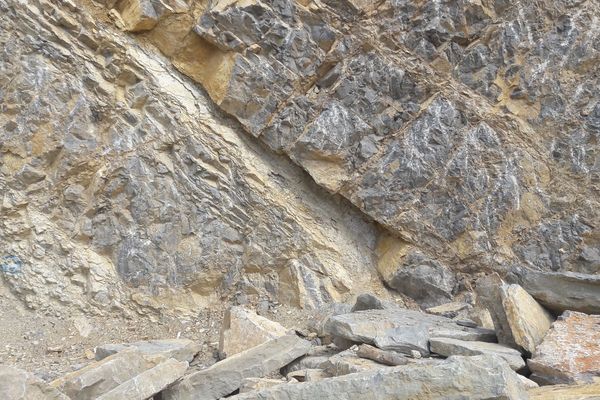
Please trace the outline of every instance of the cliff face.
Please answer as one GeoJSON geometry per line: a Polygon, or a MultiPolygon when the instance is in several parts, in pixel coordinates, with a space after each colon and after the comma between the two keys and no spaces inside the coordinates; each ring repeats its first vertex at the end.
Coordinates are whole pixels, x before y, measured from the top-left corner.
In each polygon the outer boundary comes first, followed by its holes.
{"type": "Polygon", "coordinates": [[[164,3],[147,0],[118,2],[124,29],[150,31],[142,36],[159,47],[183,73],[200,83],[219,107],[239,120],[247,132],[304,168],[327,191],[342,195],[400,239],[401,256],[416,248],[459,269],[504,268],[511,264],[523,264],[547,270],[568,270],[595,273],[600,269],[600,252],[597,233],[599,160],[597,143],[600,126],[599,77],[600,9],[597,1],[537,2],[487,1],[250,1],[215,1],[191,7],[172,1],[173,13],[164,12],[164,3]],[[143,13],[130,13],[130,9],[144,9],[152,24],[138,28],[143,13]]]}
{"type": "Polygon", "coordinates": [[[71,304],[88,311],[156,303],[193,308],[223,299],[239,302],[269,300],[311,309],[365,290],[383,290],[382,276],[386,283],[426,305],[437,304],[469,286],[454,275],[459,271],[504,270],[513,263],[547,270],[600,272],[599,202],[600,156],[600,4],[596,1],[463,1],[255,0],[232,1],[128,0],[78,3],[67,0],[0,0],[0,183],[3,187],[0,220],[0,264],[5,284],[32,308],[71,304]],[[413,289],[431,284],[427,297],[413,289]]]}

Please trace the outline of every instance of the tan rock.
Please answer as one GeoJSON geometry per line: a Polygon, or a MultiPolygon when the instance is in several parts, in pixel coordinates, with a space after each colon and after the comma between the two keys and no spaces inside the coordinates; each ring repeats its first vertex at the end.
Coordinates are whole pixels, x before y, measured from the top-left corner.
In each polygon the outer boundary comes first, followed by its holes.
{"type": "Polygon", "coordinates": [[[600,316],[570,311],[566,311],[554,323],[542,342],[537,348],[532,358],[528,361],[528,365],[533,373],[532,379],[542,383],[551,384],[574,383],[586,383],[600,376],[600,316]]]}
{"type": "Polygon", "coordinates": [[[522,375],[518,375],[518,377],[521,382],[526,389],[531,389],[539,387],[539,385],[535,382],[529,379],[522,375]]]}
{"type": "Polygon", "coordinates": [[[63,392],[73,400],[95,400],[100,396],[141,373],[153,367],[163,359],[159,358],[152,358],[137,350],[126,350],[108,357],[98,362],[89,365],[79,370],[66,375],[52,382],[51,386],[57,388],[63,392]]]}
{"type": "Polygon", "coordinates": [[[254,312],[238,306],[234,306],[226,312],[224,318],[220,336],[219,351],[223,353],[228,357],[248,349],[259,345],[272,339],[286,335],[287,329],[278,323],[258,315],[254,312]]]}
{"type": "Polygon", "coordinates": [[[269,388],[273,386],[285,383],[285,381],[276,379],[262,378],[245,378],[242,382],[238,393],[246,393],[258,390],[269,388]]]}
{"type": "Polygon", "coordinates": [[[69,398],[58,390],[50,386],[32,374],[22,370],[10,366],[0,365],[0,398],[3,400],[69,400],[69,398]]]}
{"type": "Polygon", "coordinates": [[[303,369],[297,370],[289,373],[286,377],[290,380],[295,380],[299,382],[308,382],[322,380],[330,377],[331,376],[321,369],[303,369]]]}
{"type": "Polygon", "coordinates": [[[545,386],[528,390],[530,400],[600,400],[600,381],[599,383],[574,385],[559,385],[545,386]]]}
{"type": "Polygon", "coordinates": [[[144,400],[149,398],[158,393],[183,376],[188,367],[187,361],[179,361],[175,359],[169,359],[150,369],[143,372],[106,393],[98,398],[98,400],[144,400]]]}
{"type": "Polygon", "coordinates": [[[121,18],[125,25],[125,29],[132,32],[138,32],[150,30],[155,27],[158,22],[158,17],[154,8],[150,0],[126,0],[121,3],[120,12],[121,18]]]}

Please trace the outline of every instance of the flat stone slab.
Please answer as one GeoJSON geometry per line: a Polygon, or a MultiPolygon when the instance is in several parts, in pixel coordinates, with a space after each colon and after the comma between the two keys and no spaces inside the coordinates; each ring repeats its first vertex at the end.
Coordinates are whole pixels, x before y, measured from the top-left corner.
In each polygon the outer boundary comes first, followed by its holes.
{"type": "Polygon", "coordinates": [[[292,361],[306,354],[311,349],[311,343],[294,335],[287,335],[269,341],[221,361],[206,369],[190,374],[174,385],[162,392],[163,400],[214,400],[230,394],[239,388],[245,378],[262,377],[285,366],[292,361]]]}
{"type": "Polygon", "coordinates": [[[196,354],[200,351],[201,346],[197,343],[188,339],[166,339],[164,340],[156,340],[142,341],[130,343],[110,344],[101,345],[96,348],[95,355],[96,360],[101,360],[111,355],[127,349],[136,349],[144,354],[151,355],[160,355],[166,358],[173,358],[177,360],[191,362],[196,354]]]}
{"type": "Polygon", "coordinates": [[[519,284],[531,295],[544,306],[555,313],[562,313],[563,311],[570,310],[582,312],[590,314],[600,314],[600,275],[592,275],[580,273],[566,272],[546,272],[536,271],[524,268],[514,268],[506,279],[519,284]]]}
{"type": "Polygon", "coordinates": [[[430,341],[430,348],[431,352],[448,357],[454,355],[472,356],[485,354],[496,355],[504,359],[514,371],[520,370],[526,366],[526,364],[519,350],[500,344],[474,341],[464,341],[446,338],[432,338],[430,341]]]}
{"type": "Polygon", "coordinates": [[[149,398],[160,392],[168,386],[184,375],[188,367],[187,361],[179,361],[175,359],[169,359],[150,369],[145,371],[120,385],[101,396],[96,400],[144,400],[149,398]]]}
{"type": "Polygon", "coordinates": [[[418,351],[423,355],[429,355],[428,340],[435,333],[435,337],[458,336],[462,339],[480,340],[483,336],[485,342],[492,334],[488,329],[461,326],[451,319],[410,310],[400,309],[396,310],[369,310],[346,314],[331,316],[325,325],[325,333],[354,342],[372,344],[384,350],[391,350],[407,354],[412,350],[418,351]]]}
{"type": "Polygon", "coordinates": [[[600,376],[600,315],[589,315],[577,312],[567,311],[556,320],[542,342],[537,348],[532,357],[528,362],[528,366],[533,373],[531,379],[543,384],[588,383],[600,376]]]}
{"type": "Polygon", "coordinates": [[[483,356],[469,357],[455,356],[435,364],[410,365],[394,367],[387,367],[377,370],[346,375],[314,382],[280,385],[267,389],[231,397],[230,400],[304,400],[308,399],[331,400],[395,400],[408,399],[431,400],[437,399],[452,400],[477,399],[496,400],[523,400],[528,397],[516,373],[512,371],[506,362],[500,358],[493,356],[483,356]]]}
{"type": "Polygon", "coordinates": [[[533,388],[528,391],[529,397],[530,400],[600,400],[600,382],[590,384],[568,385],[560,385],[544,386],[537,388],[533,388]]]}
{"type": "Polygon", "coordinates": [[[58,390],[44,382],[40,379],[36,377],[31,373],[6,365],[0,365],[0,398],[3,400],[69,400],[69,398],[58,390]]]}

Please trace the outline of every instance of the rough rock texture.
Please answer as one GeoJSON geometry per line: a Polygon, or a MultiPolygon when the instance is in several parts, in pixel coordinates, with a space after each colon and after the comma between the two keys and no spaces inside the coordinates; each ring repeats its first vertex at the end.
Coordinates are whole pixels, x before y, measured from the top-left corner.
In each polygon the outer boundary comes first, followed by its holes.
{"type": "MultiPolygon", "coordinates": [[[[524,5],[513,0],[470,2],[462,1],[415,2],[402,0],[364,1],[246,1],[241,3],[221,0],[189,10],[174,29],[170,18],[161,19],[147,37],[169,56],[176,67],[201,84],[220,108],[236,118],[248,133],[300,164],[322,187],[342,195],[398,237],[400,244],[415,248],[430,260],[428,271],[407,271],[420,279],[424,276],[443,277],[444,266],[467,270],[485,267],[503,269],[512,261],[546,270],[599,272],[600,251],[596,229],[600,220],[598,203],[600,104],[596,90],[600,79],[597,67],[600,56],[597,0],[528,2],[524,5]]],[[[444,278],[441,293],[449,293],[444,278]]]]}
{"type": "Polygon", "coordinates": [[[414,349],[424,355],[429,354],[429,348],[428,341],[430,337],[449,337],[468,340],[479,340],[487,338],[491,333],[487,330],[460,326],[454,321],[450,319],[409,310],[369,310],[333,316],[328,320],[325,326],[325,332],[335,337],[340,337],[350,341],[371,344],[385,350],[392,350],[408,354],[414,349]]]}
{"type": "Polygon", "coordinates": [[[3,400],[69,400],[69,398],[58,390],[50,386],[32,374],[27,372],[10,366],[0,365],[0,393],[3,400]]]}
{"type": "Polygon", "coordinates": [[[68,305],[97,313],[143,308],[194,310],[226,297],[245,301],[261,298],[309,308],[342,298],[354,288],[379,287],[373,252],[377,234],[373,224],[341,198],[325,193],[288,159],[274,155],[245,136],[235,122],[221,116],[201,89],[173,69],[159,54],[90,16],[88,6],[75,6],[71,1],[0,0],[0,187],[0,274],[4,283],[30,307],[43,311],[68,305]]]}
{"type": "Polygon", "coordinates": [[[123,383],[106,393],[100,396],[97,400],[145,400],[160,392],[175,381],[183,376],[188,367],[187,361],[179,361],[175,359],[167,359],[167,360],[127,381],[123,383]]]}
{"type": "Polygon", "coordinates": [[[215,400],[230,394],[239,388],[245,378],[259,378],[264,377],[270,373],[279,369],[294,360],[306,354],[310,348],[310,343],[294,335],[289,335],[272,340],[223,360],[206,369],[190,374],[162,393],[163,400],[215,400]]]}
{"type": "Polygon", "coordinates": [[[200,350],[200,345],[188,339],[167,339],[163,340],[155,340],[118,344],[108,344],[96,347],[95,352],[95,360],[101,360],[113,354],[129,349],[135,349],[146,355],[157,355],[166,358],[173,358],[177,360],[190,362],[200,350]]]}
{"type": "Polygon", "coordinates": [[[228,310],[225,314],[221,330],[219,346],[219,350],[223,355],[228,357],[248,349],[259,345],[272,339],[286,335],[288,330],[281,325],[266,318],[260,316],[249,310],[236,306],[228,310]]]}
{"type": "Polygon", "coordinates": [[[585,383],[600,378],[600,316],[567,311],[559,317],[536,350],[532,357],[528,362],[528,366],[533,373],[532,379],[546,384],[577,383],[585,383]]]}
{"type": "Polygon", "coordinates": [[[446,338],[431,338],[429,342],[430,344],[430,351],[437,354],[448,357],[454,355],[472,356],[484,354],[495,355],[504,359],[510,366],[515,371],[523,369],[526,365],[521,353],[517,350],[501,344],[473,341],[464,341],[446,338]]]}
{"type": "Polygon", "coordinates": [[[535,271],[522,268],[514,268],[509,275],[509,279],[516,281],[529,293],[542,304],[552,311],[559,313],[568,310],[578,311],[586,313],[600,314],[600,276],[587,274],[567,272],[549,272],[535,271]]]}
{"type": "Polygon", "coordinates": [[[532,389],[528,391],[530,400],[598,400],[600,397],[600,383],[595,383],[591,384],[569,385],[560,385],[546,386],[532,389]]]}
{"type": "Polygon", "coordinates": [[[230,398],[237,400],[253,399],[262,400],[339,399],[342,392],[344,399],[377,400],[418,399],[427,400],[442,399],[449,400],[456,399],[519,400],[526,399],[526,394],[517,376],[504,361],[498,358],[487,356],[464,357],[456,356],[433,367],[423,366],[407,366],[391,367],[374,371],[363,372],[320,381],[278,386],[268,389],[236,396],[230,398]]]}
{"type": "Polygon", "coordinates": [[[531,354],[547,333],[554,319],[550,313],[545,309],[519,285],[515,284],[507,285],[497,276],[488,276],[477,281],[478,300],[489,310],[496,330],[499,342],[522,349],[531,354]]]}

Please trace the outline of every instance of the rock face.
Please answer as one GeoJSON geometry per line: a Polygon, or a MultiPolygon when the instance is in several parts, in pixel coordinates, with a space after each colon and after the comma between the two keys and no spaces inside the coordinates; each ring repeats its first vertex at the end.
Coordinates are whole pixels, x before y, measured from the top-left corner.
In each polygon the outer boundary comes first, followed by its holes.
{"type": "Polygon", "coordinates": [[[421,313],[415,311],[398,309],[400,310],[370,310],[333,316],[328,320],[325,326],[325,332],[335,337],[340,337],[350,341],[371,344],[381,349],[398,351],[410,355],[413,349],[424,355],[429,355],[429,346],[428,342],[430,337],[446,337],[463,338],[467,340],[478,340],[489,336],[489,331],[480,329],[461,326],[447,318],[421,313]]]}
{"type": "Polygon", "coordinates": [[[279,369],[294,360],[306,354],[310,348],[310,343],[294,335],[289,335],[272,340],[223,360],[206,369],[194,373],[187,376],[167,390],[163,391],[163,400],[215,400],[230,394],[239,388],[245,378],[259,378],[279,369]]]}
{"type": "Polygon", "coordinates": [[[559,313],[568,310],[578,311],[586,313],[600,314],[600,276],[578,273],[564,272],[547,272],[535,271],[523,268],[516,268],[511,271],[509,278],[517,282],[542,304],[549,309],[559,313]]]}
{"type": "Polygon", "coordinates": [[[260,316],[253,312],[242,307],[231,307],[225,314],[221,330],[219,346],[219,351],[224,355],[228,357],[248,349],[259,345],[272,339],[286,335],[288,330],[281,325],[266,318],[260,316]]]}
{"type": "Polygon", "coordinates": [[[526,398],[526,394],[517,376],[502,359],[488,356],[464,357],[456,356],[434,366],[402,366],[359,373],[313,382],[277,386],[267,389],[231,397],[236,400],[254,399],[261,400],[340,399],[340,393],[344,393],[344,398],[350,400],[356,399],[367,400],[418,399],[428,400],[439,399],[476,399],[521,400],[526,398]]]}
{"type": "Polygon", "coordinates": [[[175,381],[183,376],[188,367],[188,363],[184,361],[178,361],[175,359],[169,359],[121,384],[108,392],[98,397],[98,400],[145,400],[160,392],[175,381]]]}
{"type": "Polygon", "coordinates": [[[113,354],[129,349],[135,349],[146,355],[157,355],[166,358],[173,358],[177,360],[190,362],[200,350],[200,345],[188,339],[167,339],[165,340],[154,340],[131,343],[113,344],[108,344],[96,347],[95,356],[96,360],[101,360],[113,354]]]}
{"type": "Polygon", "coordinates": [[[448,296],[449,267],[478,268],[482,265],[503,268],[514,261],[546,270],[599,272],[600,252],[593,232],[599,221],[597,143],[600,109],[595,66],[600,56],[596,45],[600,32],[595,23],[599,12],[594,1],[572,1],[555,4],[529,3],[523,8],[513,1],[416,3],[408,1],[248,1],[243,3],[220,0],[198,9],[192,7],[180,12],[188,18],[174,29],[170,17],[161,18],[148,36],[180,70],[202,85],[220,108],[237,119],[250,136],[255,137],[300,165],[323,187],[346,198],[429,261],[396,265],[396,270],[416,281],[430,281],[441,290],[435,296],[448,296]]]}
{"type": "MultiPolygon", "coordinates": [[[[355,287],[378,286],[373,255],[377,235],[374,226],[348,203],[321,190],[296,165],[249,140],[232,121],[220,116],[205,93],[175,70],[167,60],[88,14],[95,8],[42,0],[0,0],[0,80],[2,108],[0,112],[0,179],[2,189],[0,220],[0,272],[3,282],[30,307],[40,309],[69,306],[96,313],[153,305],[159,309],[179,307],[192,310],[239,292],[250,299],[267,298],[295,306],[312,308],[341,299],[355,287]]],[[[124,20],[139,11],[147,15],[139,21],[151,21],[153,8],[158,19],[182,17],[183,1],[119,1],[124,20]],[[158,10],[167,3],[172,10],[158,10]]],[[[136,28],[149,28],[149,24],[138,22],[136,28]]]]}
{"type": "Polygon", "coordinates": [[[447,357],[455,355],[460,355],[469,356],[486,354],[487,355],[494,355],[500,357],[506,361],[514,371],[520,370],[524,368],[526,364],[521,354],[518,350],[500,344],[474,341],[464,341],[446,338],[431,338],[429,342],[431,352],[447,357]]]}
{"type": "Polygon", "coordinates": [[[543,341],[537,348],[533,356],[527,363],[533,374],[531,378],[546,384],[579,383],[589,382],[600,376],[600,316],[567,311],[555,322],[543,341]]]}
{"type": "Polygon", "coordinates": [[[0,393],[3,400],[69,400],[69,398],[58,390],[54,388],[27,372],[10,366],[0,365],[0,393]]]}

